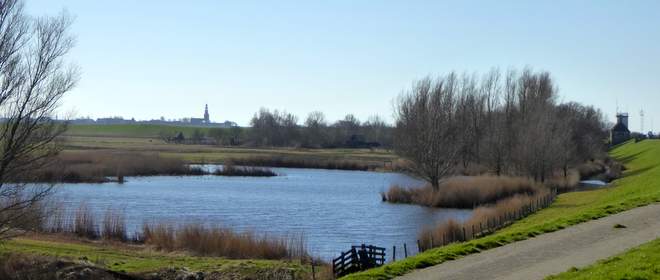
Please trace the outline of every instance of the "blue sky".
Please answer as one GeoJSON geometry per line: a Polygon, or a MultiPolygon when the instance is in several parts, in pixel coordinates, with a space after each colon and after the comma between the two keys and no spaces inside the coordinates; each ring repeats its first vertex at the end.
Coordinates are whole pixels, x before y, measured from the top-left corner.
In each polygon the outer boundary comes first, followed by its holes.
{"type": "Polygon", "coordinates": [[[76,17],[72,32],[77,35],[77,45],[70,57],[81,67],[82,74],[79,86],[66,97],[62,111],[93,117],[120,116],[142,119],[201,116],[204,104],[208,102],[212,119],[216,121],[233,120],[244,126],[260,107],[284,110],[297,114],[302,120],[309,111],[320,110],[331,120],[342,118],[346,113],[353,113],[363,120],[375,113],[391,121],[393,99],[417,79],[454,70],[483,73],[492,68],[526,67],[550,71],[558,83],[562,100],[591,104],[603,110],[612,121],[618,102],[620,109],[631,112],[631,129],[639,130],[639,109],[646,110],[646,130],[654,123],[656,131],[660,128],[660,40],[660,1],[281,1],[151,1],[27,0],[27,11],[33,15],[55,14],[65,8],[76,17]]]}

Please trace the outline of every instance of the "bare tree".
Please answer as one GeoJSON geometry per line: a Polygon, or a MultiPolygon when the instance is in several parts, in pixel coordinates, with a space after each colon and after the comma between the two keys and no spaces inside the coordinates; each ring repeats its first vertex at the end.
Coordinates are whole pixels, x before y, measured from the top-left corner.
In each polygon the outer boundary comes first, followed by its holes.
{"type": "Polygon", "coordinates": [[[325,144],[327,136],[327,122],[325,116],[322,112],[318,111],[314,111],[309,113],[305,121],[305,133],[304,141],[305,146],[310,147],[321,147],[325,144]]]}
{"type": "Polygon", "coordinates": [[[30,18],[24,13],[23,2],[19,0],[0,1],[0,111],[2,115],[0,130],[0,147],[2,154],[0,161],[0,238],[6,238],[17,233],[16,229],[24,227],[28,216],[34,214],[34,208],[52,193],[52,186],[31,185],[22,183],[29,175],[31,170],[39,168],[49,163],[59,150],[54,140],[67,128],[65,124],[51,119],[63,95],[71,90],[76,83],[78,75],[75,67],[68,67],[64,64],[66,55],[73,46],[74,40],[68,33],[72,20],[69,16],[62,14],[56,17],[30,18]]]}
{"type": "Polygon", "coordinates": [[[548,72],[525,69],[521,73],[511,70],[502,78],[498,70],[493,70],[478,80],[472,76],[464,75],[458,80],[453,72],[434,81],[428,78],[416,83],[411,91],[400,96],[396,106],[395,148],[398,154],[415,164],[413,171],[437,188],[439,179],[448,174],[473,165],[498,175],[509,175],[530,177],[542,182],[562,171],[567,177],[569,168],[576,166],[603,153],[605,133],[602,115],[598,110],[575,103],[557,104],[558,91],[548,72]]]}
{"type": "Polygon", "coordinates": [[[409,160],[415,165],[412,171],[429,182],[436,190],[439,186],[440,180],[448,174],[454,166],[456,157],[461,147],[457,142],[456,108],[457,100],[457,78],[455,72],[434,80],[427,78],[416,83],[410,92],[401,95],[397,101],[395,115],[396,120],[395,139],[395,149],[398,154],[409,160]]]}

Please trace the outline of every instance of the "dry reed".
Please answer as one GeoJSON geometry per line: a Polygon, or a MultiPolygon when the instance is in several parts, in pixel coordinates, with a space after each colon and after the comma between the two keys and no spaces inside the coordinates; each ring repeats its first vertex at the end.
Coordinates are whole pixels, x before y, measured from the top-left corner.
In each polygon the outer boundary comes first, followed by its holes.
{"type": "Polygon", "coordinates": [[[188,166],[185,162],[179,159],[162,157],[157,154],[151,153],[136,153],[105,151],[84,151],[80,152],[70,152],[60,154],[52,164],[28,174],[24,174],[23,178],[18,178],[14,181],[29,182],[58,182],[73,183],[84,182],[99,183],[109,181],[111,177],[120,178],[127,176],[179,175],[202,175],[207,174],[201,168],[188,166]]]}
{"type": "Polygon", "coordinates": [[[420,249],[421,251],[455,242],[466,241],[492,232],[532,213],[549,205],[554,199],[556,195],[556,191],[551,191],[543,190],[534,195],[515,195],[509,198],[501,200],[494,205],[481,207],[475,209],[470,219],[463,223],[458,222],[454,220],[450,220],[435,227],[423,229],[418,236],[420,249]]]}
{"type": "Polygon", "coordinates": [[[282,156],[275,156],[273,157],[258,157],[236,158],[230,159],[230,162],[236,165],[247,166],[275,167],[292,168],[305,168],[324,169],[347,170],[360,170],[364,171],[382,167],[382,164],[372,164],[361,162],[345,160],[335,160],[311,158],[288,157],[282,156]]]}
{"type": "Polygon", "coordinates": [[[94,216],[90,209],[86,203],[82,203],[76,211],[74,220],[72,234],[73,232],[76,236],[91,239],[97,239],[99,236],[94,216]]]}
{"type": "Polygon", "coordinates": [[[272,177],[278,175],[270,169],[261,167],[240,166],[236,166],[230,163],[224,165],[221,169],[218,169],[212,174],[220,176],[241,176],[246,177],[244,176],[255,177],[272,177]]]}
{"type": "Polygon", "coordinates": [[[125,217],[123,211],[116,210],[112,209],[108,209],[105,213],[102,226],[101,235],[103,239],[110,240],[124,241],[128,240],[126,228],[125,217]]]}
{"type": "Polygon", "coordinates": [[[176,227],[165,224],[145,224],[143,228],[144,243],[150,245],[159,250],[168,251],[186,251],[196,255],[232,258],[285,259],[308,259],[303,236],[276,237],[265,235],[258,235],[252,232],[238,233],[226,228],[218,227],[212,227],[196,224],[192,224],[176,227]]]}
{"type": "Polygon", "coordinates": [[[499,200],[519,194],[525,194],[532,195],[543,189],[543,186],[529,179],[516,177],[494,176],[477,176],[473,177],[456,177],[445,179],[436,191],[429,185],[419,188],[405,188],[398,186],[392,186],[387,192],[382,194],[383,200],[394,203],[404,203],[417,204],[432,207],[455,208],[473,208],[480,205],[497,202],[499,200]]]}
{"type": "Polygon", "coordinates": [[[143,224],[142,232],[137,232],[130,236],[127,232],[124,212],[112,209],[107,209],[100,226],[98,225],[93,212],[87,204],[83,203],[78,208],[67,215],[64,211],[54,212],[42,226],[43,232],[85,239],[99,239],[123,242],[143,243],[156,249],[168,252],[181,251],[188,252],[195,255],[234,258],[279,259],[299,259],[305,261],[310,259],[306,249],[304,235],[293,235],[282,237],[271,236],[266,234],[259,234],[249,231],[239,233],[227,228],[216,226],[212,227],[196,224],[177,226],[166,223],[143,224]]]}

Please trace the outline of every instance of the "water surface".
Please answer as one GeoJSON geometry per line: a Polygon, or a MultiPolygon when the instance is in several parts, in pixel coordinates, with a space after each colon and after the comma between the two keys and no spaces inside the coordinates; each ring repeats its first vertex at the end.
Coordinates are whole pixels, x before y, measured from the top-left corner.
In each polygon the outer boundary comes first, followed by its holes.
{"type": "Polygon", "coordinates": [[[64,184],[59,188],[58,195],[68,207],[77,207],[82,202],[86,202],[99,218],[109,208],[122,208],[126,215],[129,232],[139,231],[144,222],[165,221],[177,224],[194,223],[217,224],[230,227],[238,231],[248,230],[279,235],[304,233],[310,252],[327,260],[356,244],[366,243],[389,248],[387,257],[394,244],[400,254],[403,243],[407,243],[410,251],[416,251],[416,236],[420,229],[451,218],[462,220],[469,218],[471,210],[443,209],[432,209],[413,205],[391,204],[381,201],[380,193],[393,184],[408,186],[420,185],[421,182],[405,175],[393,173],[307,169],[273,168],[281,176],[264,178],[204,176],[171,177],[165,176],[128,178],[124,184],[113,183],[97,184],[64,184]]]}

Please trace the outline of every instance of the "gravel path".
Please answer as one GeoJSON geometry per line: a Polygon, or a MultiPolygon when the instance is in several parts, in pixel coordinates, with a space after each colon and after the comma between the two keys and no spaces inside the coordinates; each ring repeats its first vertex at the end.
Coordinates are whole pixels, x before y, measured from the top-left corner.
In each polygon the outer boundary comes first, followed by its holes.
{"type": "Polygon", "coordinates": [[[604,259],[660,237],[660,204],[653,204],[648,206],[637,208],[603,218],[576,225],[559,231],[548,233],[526,240],[517,242],[475,254],[427,268],[415,271],[396,279],[542,279],[548,276],[566,271],[572,267],[584,267],[594,263],[598,260],[604,259]],[[625,225],[627,228],[613,228],[617,224],[625,225]]]}

